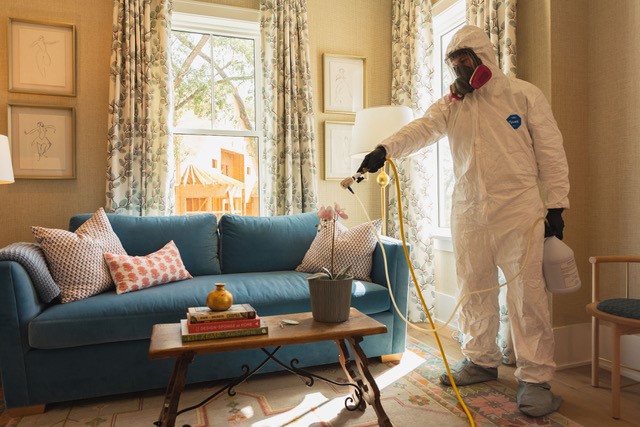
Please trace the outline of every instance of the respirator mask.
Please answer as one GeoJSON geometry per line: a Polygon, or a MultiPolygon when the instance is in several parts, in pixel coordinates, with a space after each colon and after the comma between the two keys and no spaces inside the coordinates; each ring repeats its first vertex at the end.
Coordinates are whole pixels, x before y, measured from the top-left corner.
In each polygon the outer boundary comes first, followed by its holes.
{"type": "Polygon", "coordinates": [[[453,72],[456,78],[450,86],[450,94],[452,98],[462,100],[466,94],[478,89],[488,82],[492,78],[492,73],[488,66],[484,65],[477,55],[471,49],[465,48],[456,51],[450,54],[447,61],[453,72]],[[451,63],[455,60],[455,66],[451,63]]]}

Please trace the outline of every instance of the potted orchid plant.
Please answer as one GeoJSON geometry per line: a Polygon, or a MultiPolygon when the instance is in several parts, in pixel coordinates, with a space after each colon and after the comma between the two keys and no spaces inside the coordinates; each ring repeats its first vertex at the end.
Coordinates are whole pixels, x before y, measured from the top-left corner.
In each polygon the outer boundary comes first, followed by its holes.
{"type": "Polygon", "coordinates": [[[341,209],[337,203],[333,206],[321,207],[318,213],[319,222],[317,226],[319,232],[331,226],[331,245],[330,268],[322,267],[322,271],[313,274],[307,277],[309,283],[311,308],[313,318],[317,321],[334,323],[348,320],[350,312],[353,276],[351,274],[351,266],[345,266],[336,272],[335,265],[336,237],[336,226],[339,219],[347,219],[346,209],[341,209]]]}

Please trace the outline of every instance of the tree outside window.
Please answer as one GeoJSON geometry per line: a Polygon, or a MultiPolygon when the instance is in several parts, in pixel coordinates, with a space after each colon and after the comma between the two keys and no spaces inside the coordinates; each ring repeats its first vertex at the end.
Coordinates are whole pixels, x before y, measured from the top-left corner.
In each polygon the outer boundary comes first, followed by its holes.
{"type": "Polygon", "coordinates": [[[215,18],[210,20],[208,25],[203,25],[201,20],[190,28],[191,19],[181,19],[180,14],[174,14],[174,21],[171,44],[173,84],[174,131],[176,174],[176,214],[187,214],[212,212],[219,216],[226,213],[245,215],[259,215],[259,113],[256,106],[259,105],[259,56],[258,28],[246,35],[236,29],[218,28],[215,18]]]}

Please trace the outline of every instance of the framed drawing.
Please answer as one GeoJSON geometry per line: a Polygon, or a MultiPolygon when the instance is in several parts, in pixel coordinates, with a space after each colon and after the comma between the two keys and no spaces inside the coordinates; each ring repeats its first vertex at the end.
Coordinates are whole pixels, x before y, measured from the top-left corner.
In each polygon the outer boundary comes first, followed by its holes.
{"type": "Polygon", "coordinates": [[[341,180],[354,174],[361,160],[351,158],[351,149],[352,133],[354,126],[354,122],[329,121],[325,121],[324,129],[325,147],[324,151],[325,159],[325,180],[341,180]]]}
{"type": "Polygon", "coordinates": [[[9,91],[42,94],[70,96],[76,96],[76,43],[75,26],[68,24],[56,24],[10,18],[8,32],[8,61],[9,91]]]}
{"type": "Polygon", "coordinates": [[[75,179],[75,110],[71,107],[44,106],[20,104],[8,104],[8,131],[11,144],[11,154],[15,178],[44,179],[75,179]]]}
{"type": "Polygon", "coordinates": [[[324,112],[329,113],[349,113],[353,114],[366,107],[365,74],[365,58],[361,57],[329,54],[323,54],[323,78],[324,100],[324,112]]]}

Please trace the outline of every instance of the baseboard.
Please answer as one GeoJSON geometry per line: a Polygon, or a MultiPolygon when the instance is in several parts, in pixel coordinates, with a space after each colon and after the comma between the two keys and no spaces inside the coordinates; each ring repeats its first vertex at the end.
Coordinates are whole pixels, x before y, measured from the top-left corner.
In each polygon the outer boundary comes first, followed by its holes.
{"type": "Polygon", "coordinates": [[[582,323],[553,328],[555,343],[555,353],[554,358],[558,369],[562,369],[589,364],[591,363],[591,323],[582,323]]]}
{"type": "MultiPolygon", "coordinates": [[[[640,381],[640,361],[637,356],[640,352],[640,335],[627,335],[621,337],[621,375],[636,381],[640,381]]],[[[602,368],[610,371],[611,369],[609,360],[611,359],[611,344],[612,339],[611,326],[605,323],[600,323],[600,354],[601,358],[600,365],[602,368]]]]}
{"type": "MultiPolygon", "coordinates": [[[[591,322],[586,322],[554,328],[555,350],[554,358],[558,369],[565,369],[578,366],[589,365],[591,361],[591,322]]],[[[629,368],[622,368],[622,375],[636,381],[640,381],[640,362],[636,355],[640,353],[640,336],[622,336],[621,363],[629,368]]],[[[456,304],[455,297],[435,292],[435,306],[434,319],[440,323],[444,323],[448,319],[456,304]]],[[[606,359],[611,359],[610,343],[611,339],[610,326],[606,324],[600,324],[600,336],[601,356],[606,359]]],[[[602,360],[600,364],[602,368],[610,370],[610,363],[606,360],[602,360]]],[[[447,326],[454,331],[458,328],[455,319],[447,326]]]]}
{"type": "MultiPolygon", "coordinates": [[[[441,324],[445,323],[449,318],[455,307],[457,303],[456,297],[452,296],[442,293],[436,291],[434,294],[435,299],[434,304],[434,311],[433,315],[435,320],[441,324]]],[[[457,327],[457,317],[455,317],[448,326],[448,327],[456,331],[457,327]]]]}

